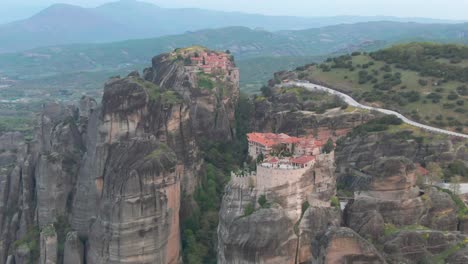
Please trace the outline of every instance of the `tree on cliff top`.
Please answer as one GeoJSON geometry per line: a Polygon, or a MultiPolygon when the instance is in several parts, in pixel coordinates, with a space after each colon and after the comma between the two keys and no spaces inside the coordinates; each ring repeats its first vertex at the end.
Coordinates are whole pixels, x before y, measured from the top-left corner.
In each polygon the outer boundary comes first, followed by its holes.
{"type": "Polygon", "coordinates": [[[322,151],[327,154],[331,153],[334,149],[334,143],[332,139],[330,138],[329,138],[324,146],[322,151]]]}

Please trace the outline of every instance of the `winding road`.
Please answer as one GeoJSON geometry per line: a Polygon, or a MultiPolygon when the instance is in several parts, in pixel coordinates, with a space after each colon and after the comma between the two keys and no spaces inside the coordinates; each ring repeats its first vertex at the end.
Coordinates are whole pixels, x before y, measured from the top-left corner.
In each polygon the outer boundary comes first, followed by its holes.
{"type": "Polygon", "coordinates": [[[389,115],[394,115],[401,119],[404,123],[432,132],[451,136],[464,138],[468,139],[468,135],[438,128],[422,124],[411,120],[396,111],[368,106],[361,104],[348,95],[343,93],[321,85],[314,84],[309,82],[301,81],[290,81],[284,83],[278,86],[289,87],[293,86],[298,87],[302,87],[308,90],[313,91],[323,91],[338,96],[342,99],[349,105],[358,108],[377,111],[389,115]]]}

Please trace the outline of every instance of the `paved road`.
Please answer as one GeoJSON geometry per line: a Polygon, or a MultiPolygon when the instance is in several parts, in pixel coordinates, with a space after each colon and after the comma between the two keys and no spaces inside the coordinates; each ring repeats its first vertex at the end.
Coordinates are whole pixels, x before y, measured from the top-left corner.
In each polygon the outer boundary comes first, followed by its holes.
{"type": "MultiPolygon", "coordinates": [[[[468,183],[460,183],[460,194],[467,194],[468,192],[468,183]]],[[[443,189],[451,190],[450,189],[450,183],[438,183],[440,184],[435,184],[438,186],[443,189]]]]}
{"type": "Polygon", "coordinates": [[[293,86],[307,88],[305,89],[316,91],[323,91],[332,94],[336,95],[343,99],[347,104],[358,108],[377,111],[382,113],[390,115],[394,115],[401,119],[405,123],[423,129],[436,133],[459,137],[468,139],[468,135],[438,128],[422,124],[411,120],[399,113],[391,110],[373,107],[361,104],[348,95],[330,88],[315,84],[307,82],[300,81],[292,81],[279,85],[282,86],[293,86]]]}
{"type": "MultiPolygon", "coordinates": [[[[460,186],[460,193],[458,194],[467,194],[468,192],[468,184],[464,183],[461,183],[460,186]]],[[[444,189],[450,190],[451,184],[449,183],[440,183],[435,185],[437,186],[444,189]]]]}

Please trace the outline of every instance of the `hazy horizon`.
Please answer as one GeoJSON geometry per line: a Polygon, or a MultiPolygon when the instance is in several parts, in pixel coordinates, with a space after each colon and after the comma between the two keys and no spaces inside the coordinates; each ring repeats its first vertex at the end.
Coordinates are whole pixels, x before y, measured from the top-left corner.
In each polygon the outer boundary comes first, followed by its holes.
{"type": "MultiPolygon", "coordinates": [[[[465,10],[468,10],[468,0],[447,0],[443,1],[439,0],[429,2],[421,0],[403,0],[385,1],[384,3],[371,0],[357,0],[353,1],[345,0],[319,0],[314,2],[301,0],[289,0],[286,9],[284,1],[276,0],[239,0],[235,1],[219,0],[142,0],[142,2],[149,2],[165,8],[198,8],[222,11],[253,13],[266,15],[312,17],[331,16],[389,16],[411,18],[427,18],[449,20],[468,20],[465,10]],[[440,12],[441,9],[447,11],[447,6],[454,6],[449,12],[440,12]]],[[[110,0],[33,0],[3,0],[0,6],[0,23],[7,23],[16,20],[27,18],[52,4],[63,3],[87,7],[95,7],[107,3],[116,1],[110,0]]]]}

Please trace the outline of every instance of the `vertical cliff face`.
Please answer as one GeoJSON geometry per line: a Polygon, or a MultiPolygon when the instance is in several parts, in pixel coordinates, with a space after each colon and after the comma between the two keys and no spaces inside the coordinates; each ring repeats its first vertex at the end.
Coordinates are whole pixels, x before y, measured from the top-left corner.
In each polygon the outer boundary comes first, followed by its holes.
{"type": "Polygon", "coordinates": [[[334,159],[332,158],[318,163],[294,181],[272,188],[266,189],[260,186],[251,187],[237,184],[233,180],[227,187],[223,198],[218,229],[218,263],[306,263],[312,259],[312,251],[311,242],[325,232],[329,226],[339,225],[341,216],[339,209],[330,207],[330,199],[335,193],[334,159]],[[266,196],[267,206],[258,204],[260,196],[266,196]],[[322,187],[314,183],[315,179],[324,179],[322,187]],[[251,208],[255,211],[249,213],[247,208],[251,208]]]}
{"type": "MultiPolygon", "coordinates": [[[[29,189],[23,191],[25,183],[21,178],[29,173],[29,168],[24,167],[17,163],[18,160],[23,160],[27,159],[27,146],[23,143],[24,139],[20,133],[9,133],[0,135],[0,164],[0,226],[2,230],[0,237],[0,253],[1,261],[5,261],[9,254],[9,249],[16,238],[16,233],[20,224],[19,214],[17,206],[22,204],[24,196],[28,195],[29,189]]],[[[28,221],[32,221],[32,212],[24,222],[28,221]]]]}
{"type": "MultiPolygon", "coordinates": [[[[0,136],[0,159],[2,188],[0,262],[10,259],[16,263],[35,263],[40,260],[44,262],[72,263],[180,263],[180,221],[182,192],[190,195],[198,184],[198,175],[203,165],[199,145],[205,138],[231,140],[234,129],[234,110],[239,96],[238,83],[238,71],[231,61],[218,70],[217,64],[206,74],[195,65],[187,65],[187,60],[194,55],[190,48],[179,52],[154,57],[152,66],[144,71],[144,77],[135,72],[124,78],[112,78],[106,84],[101,105],[89,98],[82,98],[78,108],[54,104],[45,106],[39,120],[35,138],[30,144],[18,144],[12,142],[21,135],[11,134],[0,136]]],[[[216,53],[219,58],[229,58],[221,53],[216,53]]]]}

